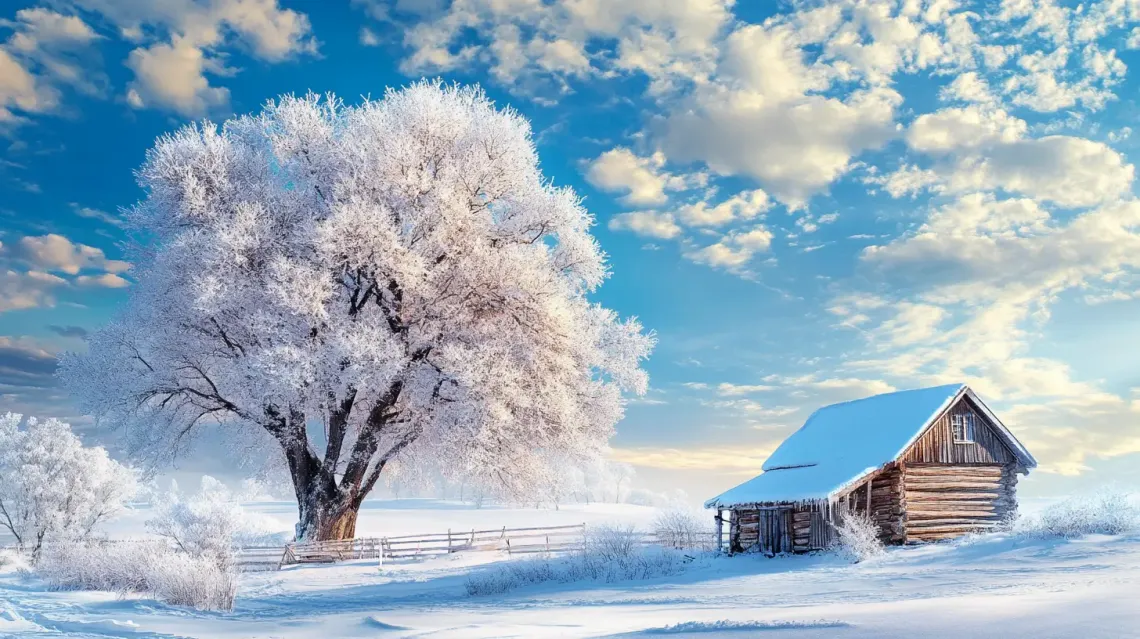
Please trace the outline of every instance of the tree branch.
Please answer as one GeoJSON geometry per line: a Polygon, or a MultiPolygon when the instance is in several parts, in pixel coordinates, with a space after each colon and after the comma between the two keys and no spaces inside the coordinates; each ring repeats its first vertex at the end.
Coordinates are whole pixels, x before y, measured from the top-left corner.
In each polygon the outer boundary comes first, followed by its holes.
{"type": "Polygon", "coordinates": [[[331,478],[334,474],[338,463],[347,429],[349,417],[353,408],[357,392],[355,388],[350,388],[344,399],[334,408],[336,401],[335,394],[330,392],[328,397],[331,413],[329,419],[329,430],[324,458],[322,466],[322,473],[328,474],[331,478]]]}

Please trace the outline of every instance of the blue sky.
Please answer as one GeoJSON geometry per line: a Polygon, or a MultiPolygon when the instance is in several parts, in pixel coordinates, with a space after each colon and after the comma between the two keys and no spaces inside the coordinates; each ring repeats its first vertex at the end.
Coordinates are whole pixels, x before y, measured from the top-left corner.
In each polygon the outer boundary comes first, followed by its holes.
{"type": "MultiPolygon", "coordinates": [[[[1135,198],[1136,65],[1140,65],[1140,5],[1122,0],[1080,4],[1034,0],[974,3],[944,0],[733,3],[729,0],[560,0],[358,0],[320,3],[283,0],[52,0],[3,4],[0,21],[0,407],[85,422],[53,383],[54,353],[82,347],[82,335],[110,319],[132,283],[129,265],[121,261],[118,210],[141,197],[131,175],[156,137],[194,118],[225,119],[283,93],[334,92],[350,102],[426,76],[482,85],[499,104],[512,106],[532,121],[544,172],[583,195],[614,272],[597,299],[657,331],[660,343],[649,365],[652,392],[632,404],[612,443],[615,458],[635,464],[642,487],[681,488],[701,499],[756,473],[768,452],[820,405],[896,389],[963,381],[972,384],[1042,462],[1025,487],[1029,495],[1058,493],[1109,481],[1140,486],[1140,330],[1140,203],[1135,198]]],[[[183,467],[211,469],[218,464],[186,459],[183,467]]]]}

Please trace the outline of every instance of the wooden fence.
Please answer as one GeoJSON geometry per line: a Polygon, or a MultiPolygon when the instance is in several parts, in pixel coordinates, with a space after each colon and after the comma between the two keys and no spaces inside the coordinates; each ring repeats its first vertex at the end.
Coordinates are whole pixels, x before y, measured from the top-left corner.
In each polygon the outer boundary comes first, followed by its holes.
{"type": "MultiPolygon", "coordinates": [[[[319,542],[291,543],[281,547],[244,547],[238,555],[238,566],[245,570],[272,570],[291,564],[328,563],[357,559],[395,559],[422,558],[474,551],[504,551],[510,554],[559,553],[582,549],[586,538],[586,524],[562,526],[522,528],[476,529],[461,531],[449,530],[445,533],[433,533],[319,542]]],[[[689,534],[679,537],[661,538],[651,533],[633,533],[633,543],[642,546],[652,545],[685,549],[716,550],[715,532],[689,534]]]]}

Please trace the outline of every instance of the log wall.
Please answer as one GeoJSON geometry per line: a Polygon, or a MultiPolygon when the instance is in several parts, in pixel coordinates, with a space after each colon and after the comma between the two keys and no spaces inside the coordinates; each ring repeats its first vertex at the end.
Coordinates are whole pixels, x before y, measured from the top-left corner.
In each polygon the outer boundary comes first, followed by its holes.
{"type": "Polygon", "coordinates": [[[907,464],[903,472],[905,542],[935,541],[994,528],[1016,511],[1016,497],[1017,467],[1013,464],[948,465],[944,464],[907,464]]]}

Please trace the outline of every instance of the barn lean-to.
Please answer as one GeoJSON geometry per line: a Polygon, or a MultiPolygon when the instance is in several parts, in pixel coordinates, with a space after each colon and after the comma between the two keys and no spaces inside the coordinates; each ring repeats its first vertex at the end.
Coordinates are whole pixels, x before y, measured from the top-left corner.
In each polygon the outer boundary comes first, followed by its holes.
{"type": "Polygon", "coordinates": [[[877,526],[883,543],[899,544],[941,540],[997,526],[1017,510],[1016,487],[1018,476],[1037,466],[1031,454],[967,385],[958,384],[884,394],[820,408],[767,459],[760,475],[706,502],[706,507],[716,509],[718,526],[728,525],[729,552],[759,551],[764,553],[803,552],[825,548],[834,542],[836,525],[845,510],[868,515],[877,526]]]}

